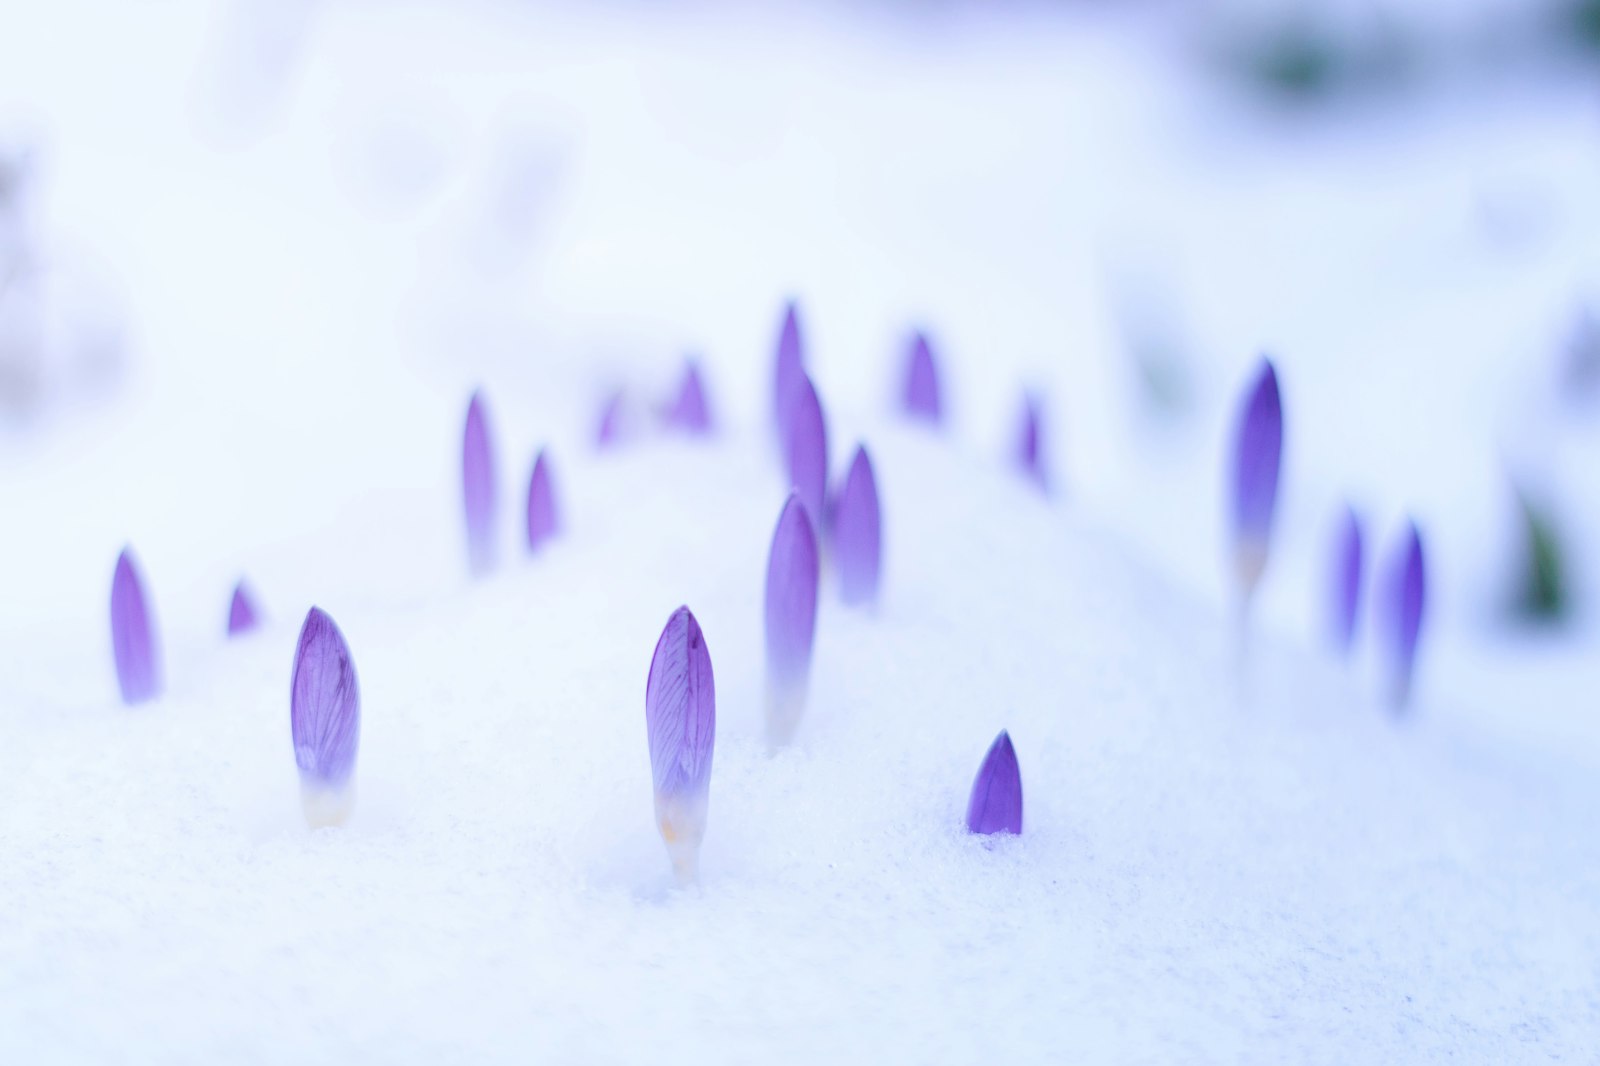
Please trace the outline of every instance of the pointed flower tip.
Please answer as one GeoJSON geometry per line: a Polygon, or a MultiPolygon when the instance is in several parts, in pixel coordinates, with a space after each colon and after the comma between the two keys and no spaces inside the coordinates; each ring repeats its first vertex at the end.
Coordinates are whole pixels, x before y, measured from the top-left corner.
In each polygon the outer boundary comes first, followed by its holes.
{"type": "Polygon", "coordinates": [[[532,551],[536,551],[559,532],[559,520],[547,451],[541,448],[536,458],[529,484],[526,509],[526,532],[528,548],[532,551]]]}
{"type": "Polygon", "coordinates": [[[1426,588],[1424,551],[1420,532],[1414,522],[1409,521],[1391,571],[1389,595],[1390,602],[1393,673],[1393,702],[1398,710],[1409,702],[1412,690],[1419,639],[1425,612],[1426,588]]]}
{"type": "Polygon", "coordinates": [[[839,570],[841,594],[845,604],[864,605],[876,602],[880,583],[881,553],[880,503],[873,465],[864,445],[858,446],[833,510],[832,535],[839,570]]]}
{"type": "Polygon", "coordinates": [[[795,389],[790,395],[789,435],[786,441],[785,458],[790,487],[797,493],[810,514],[814,525],[820,526],[826,499],[828,460],[826,423],[818,395],[809,377],[802,373],[795,389]]]}
{"type": "Polygon", "coordinates": [[[990,834],[1002,832],[1021,834],[1023,805],[1020,773],[1014,749],[1007,731],[1002,730],[988,750],[973,785],[966,820],[968,831],[975,834],[990,834]]]}
{"type": "Polygon", "coordinates": [[[463,501],[470,571],[475,575],[481,575],[493,568],[495,561],[494,526],[497,506],[495,468],[485,402],[481,390],[473,393],[467,411],[463,434],[462,463],[463,501]]]}
{"type": "Polygon", "coordinates": [[[770,549],[765,590],[765,634],[767,673],[767,718],[769,743],[775,747],[788,743],[805,708],[815,632],[819,573],[817,542],[808,513],[797,494],[791,493],[779,518],[770,549]]]}
{"type": "Polygon", "coordinates": [[[786,442],[789,434],[790,397],[804,374],[804,362],[803,341],[797,303],[791,300],[787,305],[777,341],[774,368],[773,398],[775,419],[778,426],[780,443],[786,442]]]}
{"type": "Polygon", "coordinates": [[[1282,411],[1276,372],[1270,360],[1264,357],[1240,413],[1236,429],[1232,492],[1233,538],[1237,576],[1243,595],[1248,598],[1265,567],[1277,495],[1282,447],[1282,411]]]}
{"type": "Polygon", "coordinates": [[[227,631],[230,637],[241,635],[257,629],[259,622],[259,613],[245,582],[242,578],[234,588],[230,604],[227,631]]]}
{"type": "Polygon", "coordinates": [[[623,410],[623,392],[618,390],[608,396],[603,405],[596,433],[596,447],[602,450],[615,446],[620,440],[622,430],[623,410]]]}
{"type": "Polygon", "coordinates": [[[359,742],[360,720],[360,696],[357,675],[346,641],[334,621],[318,607],[311,608],[300,631],[291,679],[291,733],[296,760],[306,797],[308,818],[315,824],[325,824],[327,811],[341,806],[326,796],[345,792],[353,775],[359,742]]]}
{"type": "Polygon", "coordinates": [[[1041,443],[1041,404],[1037,397],[1030,392],[1025,395],[1016,455],[1017,468],[1037,485],[1042,492],[1049,492],[1049,483],[1044,464],[1041,443]]]}
{"type": "Polygon", "coordinates": [[[110,605],[113,654],[121,695],[124,703],[131,706],[153,699],[161,693],[161,678],[155,634],[142,579],[130,548],[124,548],[115,566],[110,605]]]}
{"type": "Polygon", "coordinates": [[[666,416],[667,424],[695,435],[703,435],[711,432],[712,426],[702,378],[698,365],[694,360],[688,360],[685,366],[677,397],[666,416]]]}
{"type": "Polygon", "coordinates": [[[904,411],[914,418],[937,424],[942,420],[941,390],[932,347],[925,334],[918,332],[912,337],[908,355],[903,400],[904,411]]]}
{"type": "Polygon", "coordinates": [[[646,722],[658,827],[680,881],[692,881],[705,825],[715,740],[715,687],[710,655],[702,631],[691,611],[686,606],[678,608],[668,619],[653,653],[646,685],[646,722]]]}
{"type": "Polygon", "coordinates": [[[1340,519],[1334,543],[1332,564],[1331,631],[1334,646],[1342,654],[1348,655],[1353,647],[1358,620],[1363,566],[1363,534],[1360,517],[1352,507],[1346,506],[1340,519]]]}

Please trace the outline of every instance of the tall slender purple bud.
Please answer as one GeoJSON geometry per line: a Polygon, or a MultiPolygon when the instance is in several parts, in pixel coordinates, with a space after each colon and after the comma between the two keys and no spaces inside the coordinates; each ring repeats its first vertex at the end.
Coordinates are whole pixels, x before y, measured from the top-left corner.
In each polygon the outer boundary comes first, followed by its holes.
{"type": "Polygon", "coordinates": [[[988,750],[973,785],[966,817],[967,828],[974,834],[990,834],[1002,832],[1020,834],[1022,830],[1023,801],[1019,767],[1011,740],[1003,729],[988,750]]]}
{"type": "Polygon", "coordinates": [[[1363,566],[1363,534],[1360,518],[1352,507],[1346,506],[1340,520],[1333,547],[1330,628],[1333,644],[1341,654],[1348,655],[1353,647],[1358,618],[1363,566]]]}
{"type": "Polygon", "coordinates": [[[113,578],[110,607],[113,654],[123,703],[131,706],[156,698],[163,689],[157,640],[141,577],[130,548],[124,548],[117,561],[113,578]]]}
{"type": "Polygon", "coordinates": [[[808,513],[797,494],[791,493],[778,520],[769,555],[765,594],[765,627],[767,674],[767,737],[772,748],[790,742],[806,704],[815,631],[819,573],[817,542],[808,513]]]}
{"type": "Polygon", "coordinates": [[[1388,589],[1389,637],[1391,641],[1391,698],[1397,711],[1404,708],[1409,702],[1413,687],[1417,650],[1424,615],[1426,592],[1424,555],[1420,534],[1414,522],[1409,522],[1398,552],[1393,558],[1388,575],[1388,589]]]}
{"type": "Polygon", "coordinates": [[[242,578],[234,588],[230,604],[227,628],[227,633],[231,637],[250,632],[259,626],[259,613],[245,582],[242,578]]]}
{"type": "Polygon", "coordinates": [[[685,366],[682,379],[676,399],[665,415],[667,423],[695,435],[703,435],[711,432],[712,424],[699,365],[693,360],[687,360],[685,366]]]}
{"type": "Polygon", "coordinates": [[[841,594],[845,603],[852,605],[872,604],[876,601],[880,584],[881,552],[880,507],[873,465],[863,444],[856,450],[843,486],[838,494],[833,511],[832,538],[840,579],[841,594]]]}
{"type": "Polygon", "coordinates": [[[474,391],[466,415],[463,441],[463,497],[470,572],[475,576],[481,576],[493,568],[496,560],[495,522],[497,509],[496,481],[493,452],[482,393],[474,391]]]}
{"type": "Polygon", "coordinates": [[[1273,363],[1264,358],[1238,418],[1233,471],[1233,544],[1235,571],[1242,602],[1249,602],[1267,562],[1277,493],[1282,446],[1282,414],[1278,383],[1273,363]]]}
{"type": "Polygon", "coordinates": [[[526,528],[527,544],[530,551],[536,551],[548,540],[559,532],[560,525],[546,449],[541,448],[536,458],[528,489],[526,509],[526,528]]]}
{"type": "Polygon", "coordinates": [[[912,336],[908,352],[903,398],[904,409],[911,417],[937,424],[942,421],[942,410],[940,384],[931,345],[925,334],[918,332],[912,336]]]}
{"type": "Polygon", "coordinates": [[[299,636],[291,680],[291,732],[307,821],[313,827],[342,824],[353,806],[353,777],[360,732],[360,700],[358,680],[346,641],[331,617],[315,606],[308,613],[299,636]]]}
{"type": "Polygon", "coordinates": [[[1041,441],[1042,431],[1042,417],[1040,401],[1036,395],[1030,392],[1025,395],[1016,451],[1016,462],[1020,471],[1034,482],[1042,492],[1049,492],[1049,481],[1045,466],[1041,441]]]}
{"type": "Polygon", "coordinates": [[[828,467],[828,452],[825,420],[818,396],[809,377],[803,374],[790,397],[789,437],[786,442],[785,457],[790,487],[798,494],[810,517],[814,528],[820,528],[824,515],[828,467]]]}
{"type": "Polygon", "coordinates": [[[621,437],[624,399],[622,391],[618,390],[608,396],[602,409],[596,432],[596,447],[602,450],[614,447],[621,437]]]}
{"type": "Polygon", "coordinates": [[[656,645],[648,674],[646,692],[646,722],[654,788],[656,820],[680,884],[695,880],[700,845],[704,835],[715,738],[715,690],[711,659],[700,626],[688,607],[680,607],[671,615],[656,645]]]}
{"type": "Polygon", "coordinates": [[[780,446],[786,449],[789,437],[791,409],[788,400],[805,374],[803,341],[796,302],[792,301],[787,305],[778,340],[775,364],[773,401],[780,446]]]}

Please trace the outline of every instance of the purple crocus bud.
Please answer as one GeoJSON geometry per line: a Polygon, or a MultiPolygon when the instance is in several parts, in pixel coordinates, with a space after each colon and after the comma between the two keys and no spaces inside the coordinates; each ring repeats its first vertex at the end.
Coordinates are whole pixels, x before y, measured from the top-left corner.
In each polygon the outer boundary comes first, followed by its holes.
{"type": "Polygon", "coordinates": [[[527,496],[526,519],[527,543],[530,551],[537,551],[541,545],[559,531],[559,523],[546,449],[541,448],[537,456],[531,477],[527,496]]]}
{"type": "Polygon", "coordinates": [[[857,448],[843,486],[835,501],[832,522],[833,544],[839,572],[841,592],[844,602],[853,606],[876,602],[879,588],[881,557],[880,506],[873,466],[863,444],[857,448]]]}
{"type": "Polygon", "coordinates": [[[677,398],[666,414],[667,423],[695,435],[709,434],[712,427],[707,401],[698,364],[693,359],[686,362],[677,398]]]}
{"type": "Polygon", "coordinates": [[[1334,645],[1341,654],[1348,655],[1353,646],[1358,616],[1363,564],[1363,536],[1360,518],[1352,507],[1345,507],[1335,539],[1332,562],[1331,633],[1334,645]]]}
{"type": "Polygon", "coordinates": [[[1414,522],[1409,522],[1398,554],[1394,557],[1389,574],[1388,592],[1392,647],[1392,700],[1396,710],[1403,709],[1409,701],[1413,683],[1416,656],[1425,606],[1425,566],[1420,534],[1414,522]]]}
{"type": "Polygon", "coordinates": [[[116,562],[111,593],[111,625],[114,659],[123,702],[131,706],[153,699],[160,694],[162,682],[156,637],[141,578],[130,548],[124,548],[116,562]]]}
{"type": "Polygon", "coordinates": [[[936,424],[942,421],[941,395],[936,367],[930,344],[925,334],[918,332],[912,336],[909,348],[903,398],[903,405],[906,412],[914,418],[936,424]]]}
{"type": "Polygon", "coordinates": [[[715,735],[715,690],[711,660],[700,626],[688,607],[680,607],[671,615],[659,639],[652,658],[646,687],[646,721],[654,787],[657,823],[680,883],[692,882],[696,875],[699,847],[704,835],[715,735]]]}
{"type": "Polygon", "coordinates": [[[797,304],[792,300],[787,306],[777,345],[774,380],[774,411],[779,433],[780,446],[786,449],[789,436],[791,410],[788,399],[804,375],[803,346],[797,304]]]}
{"type": "Polygon", "coordinates": [[[244,581],[241,579],[234,588],[230,605],[227,629],[228,636],[231,637],[250,632],[259,626],[259,613],[244,581]]]}
{"type": "Polygon", "coordinates": [[[992,834],[1002,832],[1020,834],[1022,830],[1023,799],[1019,768],[1012,743],[1007,732],[1002,730],[987,752],[973,785],[966,818],[968,830],[975,834],[992,834]]]}
{"type": "Polygon", "coordinates": [[[808,513],[797,493],[790,493],[779,519],[769,554],[765,594],[765,627],[767,670],[767,729],[769,745],[776,748],[789,742],[805,708],[815,630],[819,572],[817,543],[808,513]]]}
{"type": "Polygon", "coordinates": [[[466,417],[463,442],[463,496],[470,572],[475,576],[486,574],[495,565],[496,549],[494,530],[497,506],[494,461],[482,392],[473,392],[466,417]]]}
{"type": "Polygon", "coordinates": [[[352,779],[359,740],[360,700],[357,676],[346,642],[332,618],[315,606],[308,613],[299,636],[291,681],[291,729],[296,761],[301,778],[306,819],[313,828],[340,824],[347,818],[353,803],[352,779]]]}
{"type": "Polygon", "coordinates": [[[1049,485],[1041,447],[1041,406],[1037,396],[1030,392],[1025,395],[1021,423],[1016,452],[1016,463],[1021,472],[1035,482],[1041,491],[1048,492],[1049,485]]]}
{"type": "Polygon", "coordinates": [[[828,462],[826,424],[816,391],[808,376],[802,374],[790,398],[789,435],[786,441],[785,457],[790,486],[799,496],[815,527],[819,527],[824,515],[823,508],[826,497],[828,462]]]}
{"type": "Polygon", "coordinates": [[[1233,545],[1237,580],[1242,600],[1248,603],[1266,565],[1277,492],[1282,445],[1282,413],[1276,372],[1270,360],[1263,359],[1240,415],[1237,431],[1233,473],[1233,545]]]}
{"type": "Polygon", "coordinates": [[[620,438],[623,412],[623,393],[619,390],[609,395],[603,407],[596,432],[596,445],[598,449],[604,450],[614,446],[620,438]]]}

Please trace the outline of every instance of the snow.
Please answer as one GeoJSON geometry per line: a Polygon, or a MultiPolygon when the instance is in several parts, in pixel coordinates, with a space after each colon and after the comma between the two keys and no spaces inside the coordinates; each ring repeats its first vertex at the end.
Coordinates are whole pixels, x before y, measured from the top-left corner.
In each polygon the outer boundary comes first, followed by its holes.
{"type": "Polygon", "coordinates": [[[998,16],[696,7],[661,13],[464,5],[84,8],[64,3],[0,39],[0,102],[41,137],[37,226],[63,295],[123,324],[118,361],[60,373],[0,443],[0,1061],[884,1061],[1515,1061],[1588,1055],[1600,1030],[1600,843],[1593,830],[1600,752],[1592,615],[1551,636],[1509,631],[1490,608],[1503,576],[1507,455],[1560,491],[1575,544],[1596,542],[1595,425],[1556,412],[1556,345],[1600,272],[1592,106],[1581,78],[1523,81],[1305,124],[1211,93],[1138,23],[1073,11],[998,16]],[[784,490],[766,423],[771,350],[787,294],[799,293],[837,474],[865,439],[883,497],[885,586],[877,612],[847,611],[826,576],[808,710],[793,748],[772,757],[762,743],[761,577],[784,490]],[[1346,495],[1363,505],[1380,559],[1411,512],[1429,537],[1432,602],[1414,715],[1395,721],[1365,657],[1346,669],[1318,643],[1326,536],[1346,495]],[[653,825],[642,699],[651,648],[680,602],[696,611],[716,669],[719,731],[700,885],[678,890],[653,825]],[[1287,414],[1283,512],[1243,665],[1223,568],[1222,458],[1237,391],[1264,344],[1277,355],[1287,414]],[[298,622],[314,602],[339,621],[362,678],[356,813],[344,829],[306,831],[288,736],[288,679],[298,622]],[[124,541],[138,552],[163,636],[168,696],[136,712],[117,704],[105,614],[112,564],[124,541]],[[504,566],[489,580],[467,579],[458,485],[461,418],[481,384],[497,439],[504,566]],[[1114,309],[1131,288],[1165,302],[1182,340],[1189,404],[1165,419],[1144,409],[1114,309]],[[963,832],[967,788],[1001,727],[1015,740],[1025,792],[1025,834],[986,841],[963,832]],[[952,425],[941,435],[891,415],[904,329],[926,324],[940,353],[952,425]],[[700,353],[719,435],[701,443],[654,430],[689,349],[700,353]],[[525,477],[548,443],[565,529],[538,557],[517,551],[525,477]],[[1052,499],[1007,466],[1024,386],[1045,395],[1052,499]],[[227,595],[242,574],[258,594],[264,629],[225,642],[227,595]],[[624,387],[633,434],[612,452],[591,447],[602,400],[624,387]],[[228,49],[266,33],[276,42],[261,79],[228,49]]]}

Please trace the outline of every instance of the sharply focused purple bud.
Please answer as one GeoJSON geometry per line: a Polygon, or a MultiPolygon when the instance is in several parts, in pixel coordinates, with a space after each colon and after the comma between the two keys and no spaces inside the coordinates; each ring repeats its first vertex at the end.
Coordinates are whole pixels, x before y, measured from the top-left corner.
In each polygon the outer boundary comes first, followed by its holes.
{"type": "Polygon", "coordinates": [[[924,333],[918,332],[911,339],[908,355],[903,398],[904,411],[915,418],[933,423],[942,421],[940,384],[930,343],[924,333]]]}
{"type": "Polygon", "coordinates": [[[671,615],[659,639],[652,658],[646,687],[646,720],[658,826],[680,882],[687,883],[695,878],[699,847],[704,834],[715,737],[715,690],[711,659],[699,624],[687,607],[680,607],[671,615]]]}
{"type": "Polygon", "coordinates": [[[250,632],[259,626],[259,613],[244,581],[241,579],[236,585],[232,595],[229,612],[227,632],[230,637],[250,632]]]}
{"type": "Polygon", "coordinates": [[[769,744],[775,748],[789,742],[805,708],[815,630],[819,572],[817,543],[808,513],[797,494],[791,493],[778,520],[769,555],[765,594],[765,626],[767,669],[767,728],[769,744]]]}
{"type": "Polygon", "coordinates": [[[1398,553],[1393,559],[1388,575],[1387,604],[1392,661],[1392,701],[1397,710],[1403,708],[1409,701],[1413,684],[1416,656],[1425,606],[1425,573],[1423,549],[1419,532],[1414,522],[1409,522],[1398,553]]]}
{"type": "Polygon", "coordinates": [[[162,683],[156,637],[141,578],[130,548],[125,548],[119,556],[114,573],[110,604],[113,653],[123,702],[131,706],[153,699],[160,694],[162,683]]]}
{"type": "Polygon", "coordinates": [[[496,560],[495,524],[497,508],[495,467],[484,402],[481,392],[474,392],[466,416],[463,440],[463,497],[470,572],[475,576],[481,576],[493,568],[496,560]]]}
{"type": "Polygon", "coordinates": [[[878,593],[881,563],[881,542],[879,498],[873,466],[864,446],[858,446],[845,480],[835,502],[832,524],[833,545],[839,573],[842,598],[848,605],[875,603],[878,593]]]}
{"type": "Polygon", "coordinates": [[[602,410],[596,433],[596,446],[602,450],[612,447],[618,442],[621,432],[623,412],[623,393],[619,390],[608,396],[602,410]]]}
{"type": "Polygon", "coordinates": [[[1330,629],[1334,645],[1343,654],[1348,655],[1353,646],[1358,617],[1363,565],[1363,538],[1361,522],[1354,509],[1347,505],[1341,518],[1333,549],[1330,629]]]}
{"type": "Polygon", "coordinates": [[[1282,445],[1282,413],[1276,372],[1271,361],[1264,358],[1241,411],[1236,433],[1232,491],[1234,560],[1241,598],[1248,603],[1267,562],[1277,491],[1282,445]]]}
{"type": "Polygon", "coordinates": [[[990,834],[1002,832],[1020,834],[1022,830],[1023,801],[1019,767],[1008,732],[1002,730],[987,752],[973,785],[966,818],[968,830],[975,834],[990,834]]]}
{"type": "Polygon", "coordinates": [[[790,398],[789,434],[785,448],[786,466],[791,488],[798,494],[810,517],[814,527],[820,528],[826,496],[828,461],[826,425],[818,397],[810,378],[802,374],[790,398]]]}
{"type": "Polygon", "coordinates": [[[774,412],[778,428],[780,445],[786,449],[789,436],[791,410],[789,403],[790,394],[797,388],[804,373],[803,346],[797,304],[792,301],[787,306],[777,344],[774,380],[774,412]]]}
{"type": "Polygon", "coordinates": [[[526,511],[526,524],[527,544],[530,550],[537,551],[543,543],[559,532],[559,522],[546,449],[541,449],[537,456],[529,484],[526,511]]]}
{"type": "Polygon", "coordinates": [[[1022,416],[1016,451],[1016,463],[1021,472],[1035,482],[1041,491],[1049,492],[1049,483],[1041,447],[1042,419],[1039,399],[1031,392],[1025,395],[1022,416]]]}
{"type": "Polygon", "coordinates": [[[346,642],[332,618],[315,606],[308,613],[299,636],[291,680],[291,731],[308,823],[314,827],[343,823],[353,802],[352,778],[358,748],[360,725],[360,700],[357,676],[346,642]]]}
{"type": "Polygon", "coordinates": [[[673,404],[666,413],[666,421],[671,425],[693,434],[702,435],[711,432],[712,425],[699,366],[695,361],[689,359],[686,363],[678,394],[673,404]]]}

